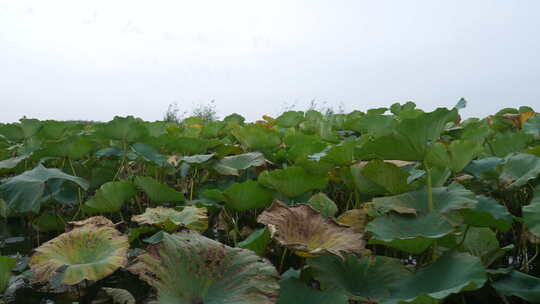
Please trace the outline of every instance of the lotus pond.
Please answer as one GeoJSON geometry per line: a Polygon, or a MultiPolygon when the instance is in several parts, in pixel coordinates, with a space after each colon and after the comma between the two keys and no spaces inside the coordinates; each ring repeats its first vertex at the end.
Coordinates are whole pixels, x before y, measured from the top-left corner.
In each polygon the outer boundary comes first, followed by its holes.
{"type": "Polygon", "coordinates": [[[218,121],[207,122],[193,116],[178,123],[145,121],[132,117],[116,117],[107,123],[83,123],[21,119],[19,123],[0,124],[0,303],[176,304],[261,303],[297,304],[396,303],[540,303],[540,116],[531,107],[507,108],[487,117],[462,119],[458,112],[466,105],[463,99],[453,108],[422,111],[412,102],[345,114],[322,114],[316,111],[290,111],[249,124],[237,113],[218,121]]]}

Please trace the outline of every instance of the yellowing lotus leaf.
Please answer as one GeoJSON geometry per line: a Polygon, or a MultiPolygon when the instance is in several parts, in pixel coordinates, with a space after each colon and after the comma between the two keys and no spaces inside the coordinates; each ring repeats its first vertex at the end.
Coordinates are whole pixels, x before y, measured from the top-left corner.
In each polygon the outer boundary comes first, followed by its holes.
{"type": "Polygon", "coordinates": [[[367,217],[367,213],[365,209],[354,209],[344,212],[335,220],[339,223],[352,228],[356,232],[360,233],[364,231],[365,226],[366,226],[368,221],[367,217]]]}
{"type": "Polygon", "coordinates": [[[132,221],[142,224],[156,225],[168,231],[172,231],[180,227],[186,227],[194,230],[203,231],[208,228],[208,217],[206,208],[199,208],[191,206],[186,206],[181,212],[174,209],[165,207],[147,208],[143,214],[137,215],[132,217],[132,221]]]}
{"type": "Polygon", "coordinates": [[[288,206],[276,201],[275,201],[270,208],[263,212],[258,218],[258,222],[267,225],[273,236],[283,245],[293,250],[300,256],[311,257],[326,253],[330,253],[340,256],[342,252],[357,253],[361,253],[364,249],[365,243],[362,233],[358,233],[346,226],[338,223],[330,217],[326,217],[322,216],[309,205],[301,204],[293,206],[288,206]]]}
{"type": "Polygon", "coordinates": [[[164,232],[163,241],[149,246],[147,253],[139,256],[135,264],[128,269],[157,289],[159,303],[164,304],[222,303],[249,304],[272,304],[276,302],[279,288],[277,272],[273,265],[250,250],[239,248],[232,248],[221,243],[205,237],[193,231],[183,231],[172,235],[164,232]]]}
{"type": "Polygon", "coordinates": [[[75,229],[73,228],[78,228],[89,225],[93,225],[99,227],[114,227],[114,226],[113,222],[105,217],[101,216],[95,216],[80,221],[76,221],[68,222],[68,230],[75,229]]]}
{"type": "Polygon", "coordinates": [[[115,229],[109,226],[98,226],[91,224],[87,224],[60,235],[37,248],[29,263],[35,277],[35,281],[41,283],[49,281],[55,281],[62,284],[73,285],[85,280],[97,281],[109,275],[119,268],[125,265],[127,261],[127,251],[129,247],[128,238],[115,229]]]}

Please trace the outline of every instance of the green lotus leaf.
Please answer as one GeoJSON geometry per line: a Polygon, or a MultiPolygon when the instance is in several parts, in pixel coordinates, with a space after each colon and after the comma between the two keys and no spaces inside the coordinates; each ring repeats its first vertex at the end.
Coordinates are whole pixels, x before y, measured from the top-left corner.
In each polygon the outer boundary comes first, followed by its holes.
{"type": "Polygon", "coordinates": [[[33,221],[33,227],[38,231],[43,232],[60,231],[64,231],[64,222],[60,215],[53,213],[43,213],[33,221]]]}
{"type": "Polygon", "coordinates": [[[171,208],[162,207],[152,208],[147,208],[143,214],[137,215],[132,217],[132,220],[140,224],[144,224],[155,225],[169,231],[173,231],[179,227],[186,227],[193,230],[204,231],[208,228],[208,217],[206,208],[200,208],[189,206],[185,206],[181,212],[171,208]]]}
{"type": "Polygon", "coordinates": [[[66,157],[74,160],[78,160],[83,158],[87,156],[94,151],[96,145],[92,140],[90,136],[73,136],[65,139],[61,141],[48,144],[44,152],[46,156],[66,157]]]}
{"type": "Polygon", "coordinates": [[[259,175],[258,180],[261,184],[272,188],[284,194],[289,197],[296,197],[309,191],[316,190],[320,190],[326,187],[328,180],[327,176],[322,176],[309,174],[306,170],[300,167],[291,166],[285,169],[281,169],[263,172],[259,175]]]}
{"type": "Polygon", "coordinates": [[[534,190],[533,197],[529,205],[523,206],[522,209],[523,219],[529,231],[537,237],[540,237],[540,185],[537,185],[534,190]]]}
{"type": "Polygon", "coordinates": [[[157,150],[150,146],[142,143],[134,143],[131,147],[132,150],[139,155],[145,160],[149,162],[153,163],[159,166],[164,166],[168,158],[164,155],[160,154],[157,150]]]}
{"type": "Polygon", "coordinates": [[[344,225],[341,225],[331,218],[322,216],[316,211],[308,205],[301,204],[290,207],[276,201],[256,219],[258,222],[266,225],[271,232],[273,237],[281,244],[297,252],[298,255],[310,257],[328,253],[341,256],[342,252],[361,253],[364,249],[365,244],[362,233],[358,233],[344,225]]]}
{"type": "Polygon", "coordinates": [[[174,138],[167,135],[163,135],[166,139],[166,145],[168,149],[172,154],[187,155],[193,155],[202,154],[206,153],[211,144],[209,140],[205,139],[186,137],[178,137],[174,138]]]}
{"type": "Polygon", "coordinates": [[[435,143],[429,151],[426,157],[426,161],[430,166],[441,167],[448,167],[455,173],[461,172],[476,156],[483,151],[481,143],[475,141],[461,140],[456,140],[447,145],[443,143],[435,143]]]}
{"type": "Polygon", "coordinates": [[[378,114],[372,115],[365,115],[351,119],[348,119],[346,123],[346,128],[360,133],[370,135],[376,137],[390,135],[394,129],[397,124],[397,122],[395,118],[391,116],[378,114]]]}
{"type": "Polygon", "coordinates": [[[496,133],[496,134],[493,140],[489,141],[489,148],[486,149],[486,151],[491,151],[494,156],[500,157],[504,157],[509,154],[523,151],[528,145],[534,139],[532,135],[521,132],[514,132],[496,133]]]}
{"type": "Polygon", "coordinates": [[[105,137],[105,138],[118,140],[126,142],[135,142],[145,137],[149,134],[148,130],[142,120],[138,118],[134,118],[133,116],[122,117],[116,116],[113,120],[107,123],[97,125],[96,128],[99,134],[105,137]]]}
{"type": "Polygon", "coordinates": [[[281,142],[279,135],[274,131],[270,129],[260,126],[256,125],[248,125],[243,127],[232,130],[231,133],[242,145],[245,149],[258,150],[262,150],[271,149],[277,147],[281,142]]]}
{"type": "Polygon", "coordinates": [[[464,170],[468,173],[474,176],[479,179],[497,179],[499,174],[497,172],[497,166],[503,162],[503,159],[498,157],[487,157],[489,158],[484,158],[477,160],[473,160],[464,170]]]}
{"type": "Polygon", "coordinates": [[[488,228],[470,227],[464,237],[465,238],[463,241],[462,246],[466,251],[475,256],[480,257],[482,261],[487,267],[493,260],[493,254],[498,251],[500,246],[495,232],[488,228]]]}
{"type": "Polygon", "coordinates": [[[268,207],[272,201],[272,191],[260,185],[257,181],[249,180],[241,183],[235,183],[224,191],[222,192],[225,199],[225,203],[227,207],[238,211],[242,211],[255,209],[268,207]]]}
{"type": "Polygon", "coordinates": [[[263,154],[259,152],[252,152],[231,156],[227,156],[219,160],[213,167],[217,172],[223,175],[239,175],[239,170],[243,170],[247,169],[251,167],[256,167],[264,165],[267,162],[263,154]]]}
{"type": "Polygon", "coordinates": [[[363,157],[373,157],[381,159],[395,159],[411,161],[423,161],[429,148],[429,142],[435,141],[443,131],[447,122],[454,120],[457,116],[457,110],[450,110],[443,108],[439,108],[431,113],[423,113],[413,118],[402,119],[394,128],[392,134],[375,138],[363,144],[360,148],[359,154],[363,157]]]}
{"type": "Polygon", "coordinates": [[[267,247],[271,240],[271,235],[268,229],[264,228],[263,229],[259,229],[250,234],[246,239],[238,243],[237,246],[241,248],[249,249],[255,252],[257,255],[262,256],[265,254],[267,247]]]}
{"type": "Polygon", "coordinates": [[[69,125],[63,122],[62,122],[50,120],[42,122],[42,127],[39,133],[40,137],[43,138],[51,140],[58,140],[64,137],[67,133],[69,125]]]}
{"type": "Polygon", "coordinates": [[[343,166],[350,165],[354,161],[355,157],[355,149],[358,142],[351,140],[349,141],[345,141],[337,145],[332,146],[327,150],[325,151],[320,159],[321,162],[329,163],[335,166],[343,166]]]}
{"type": "Polygon", "coordinates": [[[515,188],[520,187],[524,185],[530,180],[536,178],[540,173],[540,158],[530,154],[513,154],[506,157],[505,160],[502,171],[499,178],[500,182],[510,188],[515,188]]]}
{"type": "Polygon", "coordinates": [[[0,161],[0,169],[10,169],[14,168],[22,161],[26,159],[32,155],[30,154],[27,154],[15,157],[14,157],[0,161]]]}
{"type": "Polygon", "coordinates": [[[366,256],[359,258],[353,255],[349,254],[343,259],[329,255],[319,257],[307,260],[308,265],[316,270],[318,274],[316,278],[323,284],[327,286],[333,286],[342,290],[348,296],[358,300],[378,303],[383,299],[390,297],[395,292],[391,287],[401,280],[405,280],[413,275],[411,271],[404,267],[400,260],[382,256],[366,256]]]}
{"type": "Polygon", "coordinates": [[[314,209],[320,213],[324,216],[333,216],[337,213],[338,209],[338,208],[334,202],[327,195],[322,192],[321,192],[312,196],[307,203],[308,204],[314,209]]]}
{"type": "Polygon", "coordinates": [[[20,119],[20,126],[23,132],[25,138],[29,138],[37,134],[38,132],[42,127],[42,122],[37,119],[28,119],[22,118],[24,119],[20,119]]]}
{"type": "Polygon", "coordinates": [[[128,238],[112,227],[108,226],[98,226],[91,224],[86,224],[73,229],[43,244],[37,248],[29,263],[36,282],[44,283],[55,278],[62,284],[73,285],[85,280],[97,281],[109,275],[127,263],[127,251],[129,247],[128,238]]]}
{"type": "Polygon", "coordinates": [[[12,274],[11,271],[16,265],[16,259],[14,258],[9,257],[5,256],[0,256],[0,296],[8,286],[9,280],[12,274]]]}
{"type": "Polygon", "coordinates": [[[283,113],[280,116],[275,119],[275,124],[281,127],[290,128],[290,127],[294,127],[300,124],[304,119],[304,112],[300,111],[287,111],[283,113]]]}
{"type": "Polygon", "coordinates": [[[540,303],[540,279],[536,277],[517,271],[512,271],[509,275],[505,276],[491,284],[494,289],[499,293],[506,296],[516,296],[525,300],[531,303],[540,303]]]}
{"type": "Polygon", "coordinates": [[[157,289],[159,303],[166,304],[189,304],[198,303],[213,304],[226,303],[249,304],[270,304],[276,302],[279,288],[277,272],[271,264],[248,250],[239,248],[232,248],[193,232],[185,231],[171,235],[165,233],[161,242],[149,246],[147,253],[138,257],[137,261],[129,270],[157,289]]]}
{"type": "Polygon", "coordinates": [[[294,161],[302,156],[306,156],[318,153],[322,151],[326,148],[328,144],[322,141],[319,137],[311,135],[299,134],[292,134],[294,135],[289,135],[284,138],[284,142],[288,149],[287,153],[287,157],[290,161],[294,161]]]}
{"type": "Polygon", "coordinates": [[[25,136],[20,126],[21,125],[17,123],[13,123],[11,124],[0,124],[0,134],[9,140],[15,142],[19,142],[23,140],[25,136]]]}
{"type": "Polygon", "coordinates": [[[393,163],[379,160],[375,160],[366,164],[360,168],[356,165],[351,166],[351,170],[356,186],[361,193],[372,193],[377,194],[381,192],[386,193],[397,194],[413,190],[414,188],[407,180],[410,174],[403,170],[393,163]]]}
{"type": "MultiPolygon", "coordinates": [[[[384,216],[380,216],[371,221],[366,227],[366,231],[372,232],[372,239],[378,240],[384,242],[383,244],[413,253],[419,253],[427,249],[432,242],[432,239],[440,238],[454,231],[453,227],[445,217],[435,212],[418,215],[403,215],[391,214],[384,216]],[[394,242],[399,239],[401,242],[394,242]]],[[[370,243],[378,243],[370,241],[370,243]]]]}
{"type": "Polygon", "coordinates": [[[349,303],[346,295],[339,290],[326,290],[322,291],[311,288],[299,279],[293,277],[280,280],[280,295],[277,304],[345,304],[349,303]]]}
{"type": "Polygon", "coordinates": [[[474,209],[464,209],[460,211],[465,215],[465,221],[473,226],[482,227],[492,227],[504,232],[508,231],[511,227],[513,220],[512,216],[507,209],[507,208],[494,199],[483,196],[477,196],[478,204],[474,209]]]}
{"type": "Polygon", "coordinates": [[[245,119],[244,117],[236,113],[234,113],[225,117],[223,120],[226,123],[236,123],[240,125],[241,125],[244,123],[245,119]]]}
{"type": "Polygon", "coordinates": [[[104,184],[96,191],[95,195],[85,202],[85,206],[88,212],[95,213],[99,212],[110,213],[119,212],[124,202],[130,199],[136,195],[136,190],[134,184],[128,180],[120,180],[122,181],[108,182],[104,184]]]}
{"type": "Polygon", "coordinates": [[[141,189],[147,194],[151,201],[159,204],[169,202],[181,202],[185,201],[185,197],[182,193],[177,191],[171,187],[165,184],[163,184],[151,177],[145,176],[137,176],[134,180],[135,185],[141,189]]]}
{"type": "Polygon", "coordinates": [[[479,258],[465,253],[459,253],[451,251],[444,254],[436,261],[432,264],[419,270],[413,275],[397,281],[390,286],[391,292],[389,296],[379,302],[382,304],[415,303],[415,301],[421,298],[424,300],[440,300],[445,298],[452,294],[479,289],[484,285],[487,279],[485,268],[479,258]]]}
{"type": "MultiPolygon", "coordinates": [[[[453,210],[466,209],[474,209],[477,205],[477,199],[473,192],[456,183],[454,183],[447,187],[442,187],[432,188],[433,202],[433,210],[443,214],[453,210]]],[[[415,191],[409,192],[398,195],[386,197],[376,198],[372,200],[374,206],[379,209],[388,211],[392,210],[401,213],[407,213],[428,212],[428,194],[426,189],[422,189],[415,191]]]]}
{"type": "Polygon", "coordinates": [[[27,212],[31,211],[38,213],[40,209],[42,198],[46,195],[47,189],[47,182],[56,179],[61,179],[73,182],[77,184],[81,187],[86,190],[89,186],[87,181],[79,177],[72,176],[54,168],[46,168],[41,165],[39,165],[33,169],[16,176],[10,178],[4,181],[0,186],[0,197],[6,201],[8,208],[18,212],[27,212]]]}
{"type": "Polygon", "coordinates": [[[534,135],[532,136],[539,137],[540,135],[540,115],[535,115],[535,116],[527,120],[523,125],[523,131],[527,134],[534,135]]]}

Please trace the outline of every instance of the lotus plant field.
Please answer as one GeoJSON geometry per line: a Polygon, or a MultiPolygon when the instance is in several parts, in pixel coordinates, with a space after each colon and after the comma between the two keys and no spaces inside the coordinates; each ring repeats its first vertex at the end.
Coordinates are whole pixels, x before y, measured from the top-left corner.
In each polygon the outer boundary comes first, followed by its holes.
{"type": "Polygon", "coordinates": [[[463,99],[453,108],[422,111],[412,102],[345,114],[322,114],[316,111],[290,111],[249,124],[238,114],[229,115],[221,121],[206,122],[194,116],[179,123],[145,121],[132,117],[116,117],[107,123],[81,123],[22,118],[18,123],[0,124],[0,303],[90,303],[237,304],[454,303],[540,303],[540,116],[531,107],[507,108],[483,119],[462,119],[458,112],[466,105],[463,99]]]}

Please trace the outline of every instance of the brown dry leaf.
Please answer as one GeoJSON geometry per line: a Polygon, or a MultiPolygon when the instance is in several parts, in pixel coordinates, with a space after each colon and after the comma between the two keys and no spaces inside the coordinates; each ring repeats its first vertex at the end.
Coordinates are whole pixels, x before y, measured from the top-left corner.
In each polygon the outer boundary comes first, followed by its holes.
{"type": "Polygon", "coordinates": [[[355,232],[347,226],[337,223],[334,219],[322,216],[309,205],[301,204],[290,207],[278,201],[274,201],[271,207],[264,211],[258,218],[258,222],[267,225],[273,237],[283,245],[295,251],[299,256],[317,256],[326,253],[334,254],[341,257],[341,252],[360,253],[364,250],[365,242],[363,238],[363,234],[355,232]]]}
{"type": "Polygon", "coordinates": [[[345,225],[352,228],[354,232],[359,233],[363,233],[364,229],[367,224],[367,214],[366,210],[362,209],[353,209],[347,211],[343,213],[336,219],[338,223],[345,225]]]}

